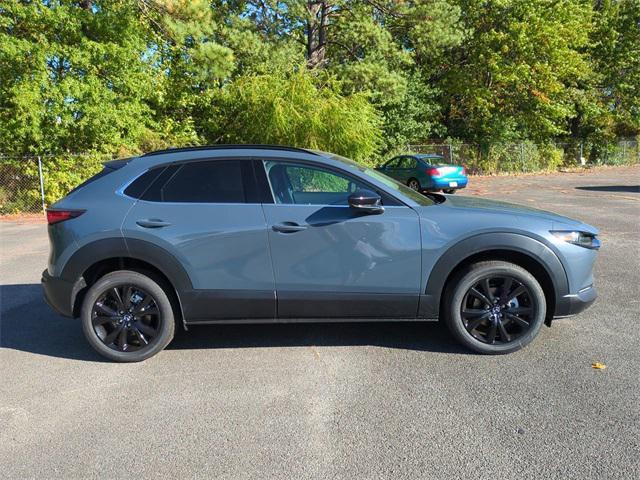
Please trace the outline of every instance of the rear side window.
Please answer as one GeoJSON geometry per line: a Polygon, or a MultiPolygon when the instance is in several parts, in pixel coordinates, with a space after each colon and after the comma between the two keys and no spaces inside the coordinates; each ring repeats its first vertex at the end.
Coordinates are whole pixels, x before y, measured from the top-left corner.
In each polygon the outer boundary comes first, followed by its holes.
{"type": "Polygon", "coordinates": [[[252,164],[248,161],[228,160],[217,160],[213,161],[200,161],[154,169],[147,172],[141,176],[126,189],[124,193],[130,196],[148,201],[163,202],[207,203],[243,203],[247,202],[243,177],[243,173],[249,172],[253,176],[252,164]]]}

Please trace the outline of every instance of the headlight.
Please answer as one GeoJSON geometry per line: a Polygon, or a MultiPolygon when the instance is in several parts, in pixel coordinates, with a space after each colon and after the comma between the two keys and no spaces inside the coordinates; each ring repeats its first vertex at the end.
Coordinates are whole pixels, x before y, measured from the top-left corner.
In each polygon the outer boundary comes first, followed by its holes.
{"type": "Polygon", "coordinates": [[[552,234],[557,238],[569,243],[580,246],[585,248],[594,249],[599,249],[601,244],[595,235],[587,232],[577,231],[551,231],[552,234]]]}

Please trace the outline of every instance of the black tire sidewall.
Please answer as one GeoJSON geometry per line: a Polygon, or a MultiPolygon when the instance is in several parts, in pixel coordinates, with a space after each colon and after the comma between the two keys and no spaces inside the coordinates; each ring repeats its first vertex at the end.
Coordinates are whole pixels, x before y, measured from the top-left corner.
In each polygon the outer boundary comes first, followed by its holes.
{"type": "Polygon", "coordinates": [[[526,270],[514,264],[503,262],[494,261],[478,263],[455,279],[448,293],[448,300],[446,322],[448,327],[457,340],[467,347],[479,353],[492,354],[508,353],[519,350],[529,344],[538,334],[545,320],[546,312],[546,301],[543,289],[533,275],[526,270]],[[481,279],[489,275],[508,275],[523,283],[529,290],[537,315],[532,319],[529,331],[524,335],[511,342],[505,344],[491,345],[482,342],[476,339],[465,329],[460,310],[463,299],[469,289],[481,279]]]}
{"type": "Polygon", "coordinates": [[[173,338],[175,329],[175,321],[172,306],[167,294],[159,284],[149,277],[138,272],[122,270],[109,273],[102,277],[93,285],[89,289],[83,301],[80,318],[84,335],[91,346],[101,355],[116,362],[136,362],[144,360],[156,354],[165,348],[173,338]],[[130,352],[119,352],[108,347],[99,338],[93,328],[92,321],[92,311],[94,303],[107,288],[123,284],[130,284],[140,287],[152,295],[158,307],[162,320],[159,335],[153,339],[150,347],[130,352]]]}

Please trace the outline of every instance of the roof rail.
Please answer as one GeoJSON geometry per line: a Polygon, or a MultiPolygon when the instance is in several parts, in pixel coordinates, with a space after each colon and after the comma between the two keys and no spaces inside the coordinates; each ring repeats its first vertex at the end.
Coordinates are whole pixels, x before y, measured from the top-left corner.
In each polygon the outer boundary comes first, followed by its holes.
{"type": "Polygon", "coordinates": [[[256,144],[218,144],[214,145],[209,145],[185,147],[176,147],[150,152],[140,156],[145,157],[169,153],[186,152],[192,151],[209,150],[236,149],[262,149],[288,151],[299,152],[315,155],[319,155],[316,152],[302,148],[278,145],[256,144]]]}

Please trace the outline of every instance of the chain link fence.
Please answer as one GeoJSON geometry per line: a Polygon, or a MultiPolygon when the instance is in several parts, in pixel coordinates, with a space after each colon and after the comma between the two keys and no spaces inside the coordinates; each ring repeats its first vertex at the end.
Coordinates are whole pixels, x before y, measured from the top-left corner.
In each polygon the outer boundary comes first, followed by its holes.
{"type": "Polygon", "coordinates": [[[74,187],[100,170],[103,162],[112,158],[103,155],[89,154],[31,155],[23,155],[19,156],[0,154],[0,215],[19,213],[33,213],[44,212],[47,206],[63,196],[74,187]]]}
{"type": "Polygon", "coordinates": [[[528,141],[493,145],[485,148],[475,144],[436,142],[427,144],[407,146],[407,151],[412,153],[435,154],[443,157],[444,162],[465,165],[471,173],[487,174],[503,172],[510,173],[521,173],[557,170],[561,167],[607,165],[629,165],[640,164],[640,145],[637,139],[623,139],[607,144],[584,142],[538,144],[528,141]]]}
{"type": "MultiPolygon", "coordinates": [[[[484,149],[477,145],[452,142],[437,142],[421,145],[411,145],[407,147],[407,152],[436,154],[443,157],[443,162],[462,164],[472,173],[493,173],[504,172],[518,173],[555,170],[564,166],[595,165],[625,165],[640,164],[640,146],[637,139],[623,139],[607,145],[587,143],[558,143],[541,145],[529,142],[495,145],[484,149]]],[[[34,213],[43,212],[47,206],[63,196],[74,187],[99,171],[103,162],[110,160],[111,156],[92,154],[73,154],[18,156],[0,154],[0,215],[19,213],[34,213]]]]}
{"type": "Polygon", "coordinates": [[[34,158],[13,157],[0,155],[0,214],[20,212],[31,212],[44,211],[44,193],[43,176],[41,172],[42,167],[40,159],[34,158]]]}

